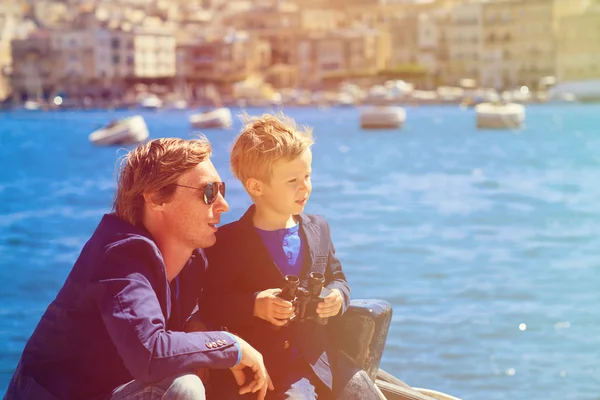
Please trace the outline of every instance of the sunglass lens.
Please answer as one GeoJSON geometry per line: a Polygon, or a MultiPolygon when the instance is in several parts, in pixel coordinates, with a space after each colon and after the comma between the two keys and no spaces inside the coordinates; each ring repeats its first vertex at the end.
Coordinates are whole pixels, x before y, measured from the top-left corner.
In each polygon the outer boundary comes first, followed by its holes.
{"type": "Polygon", "coordinates": [[[216,197],[214,187],[214,183],[212,183],[205,186],[204,191],[204,200],[207,205],[209,205],[213,203],[214,202],[216,197]]]}
{"type": "Polygon", "coordinates": [[[204,200],[207,205],[213,204],[217,198],[219,191],[224,198],[225,196],[225,183],[221,182],[214,182],[207,185],[204,189],[204,200]]]}

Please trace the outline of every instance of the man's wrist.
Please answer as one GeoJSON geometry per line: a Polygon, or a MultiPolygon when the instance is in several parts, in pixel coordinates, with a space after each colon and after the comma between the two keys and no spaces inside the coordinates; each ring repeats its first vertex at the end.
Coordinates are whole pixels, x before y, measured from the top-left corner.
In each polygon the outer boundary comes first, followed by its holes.
{"type": "Polygon", "coordinates": [[[236,336],[228,332],[224,331],[221,333],[223,333],[231,338],[235,345],[238,351],[238,357],[236,362],[234,366],[237,366],[240,362],[242,357],[242,353],[241,346],[238,341],[236,336]]]}

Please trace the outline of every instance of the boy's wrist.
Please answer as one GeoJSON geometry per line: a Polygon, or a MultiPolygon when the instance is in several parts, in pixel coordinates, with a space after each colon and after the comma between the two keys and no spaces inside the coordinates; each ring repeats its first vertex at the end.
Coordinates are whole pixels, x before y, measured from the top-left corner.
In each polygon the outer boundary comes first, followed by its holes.
{"type": "Polygon", "coordinates": [[[253,310],[253,315],[254,317],[258,317],[257,312],[257,298],[260,293],[260,291],[258,291],[253,294],[253,305],[254,303],[253,310]]]}

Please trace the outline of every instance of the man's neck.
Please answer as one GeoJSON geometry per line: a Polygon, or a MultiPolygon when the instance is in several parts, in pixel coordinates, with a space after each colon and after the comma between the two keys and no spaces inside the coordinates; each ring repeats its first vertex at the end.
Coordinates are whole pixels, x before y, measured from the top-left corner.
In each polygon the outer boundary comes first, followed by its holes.
{"type": "Polygon", "coordinates": [[[281,229],[289,228],[294,226],[297,224],[297,220],[295,216],[291,215],[284,215],[262,207],[256,206],[255,212],[253,216],[253,222],[254,226],[260,229],[270,231],[281,229]]]}
{"type": "Polygon", "coordinates": [[[160,251],[164,261],[166,277],[170,283],[178,274],[179,274],[190,258],[194,249],[191,249],[183,246],[168,236],[163,234],[159,226],[154,226],[149,220],[145,220],[144,224],[160,251]]]}
{"type": "Polygon", "coordinates": [[[181,248],[179,249],[174,246],[171,246],[167,243],[161,243],[157,240],[157,245],[162,255],[165,266],[167,279],[170,283],[180,273],[192,255],[193,250],[181,248]]]}

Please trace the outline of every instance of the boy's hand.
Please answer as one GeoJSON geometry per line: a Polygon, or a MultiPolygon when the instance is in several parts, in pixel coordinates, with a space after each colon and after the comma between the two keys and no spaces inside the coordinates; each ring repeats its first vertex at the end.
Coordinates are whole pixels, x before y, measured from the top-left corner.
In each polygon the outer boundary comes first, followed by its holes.
{"type": "Polygon", "coordinates": [[[325,298],[323,302],[319,303],[317,307],[317,313],[321,318],[325,318],[332,317],[337,315],[342,305],[343,299],[341,294],[338,289],[332,289],[330,294],[325,298]]]}
{"type": "Polygon", "coordinates": [[[258,293],[255,299],[254,312],[254,316],[258,317],[271,323],[276,326],[284,326],[294,314],[293,306],[291,302],[282,299],[276,296],[281,293],[281,289],[268,289],[258,293]]]}

